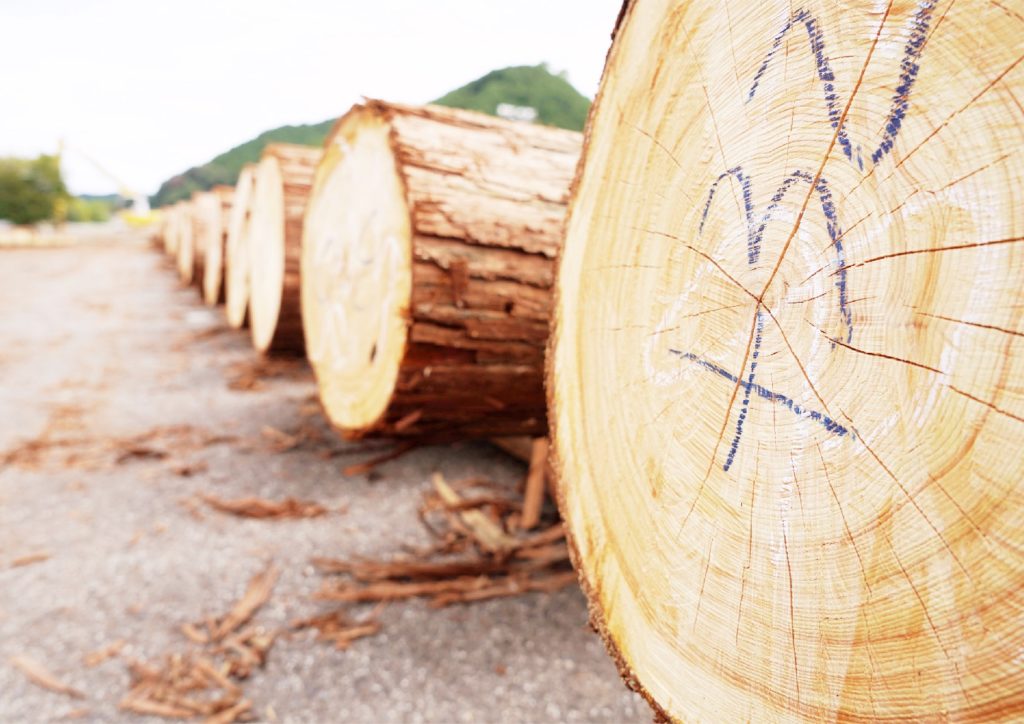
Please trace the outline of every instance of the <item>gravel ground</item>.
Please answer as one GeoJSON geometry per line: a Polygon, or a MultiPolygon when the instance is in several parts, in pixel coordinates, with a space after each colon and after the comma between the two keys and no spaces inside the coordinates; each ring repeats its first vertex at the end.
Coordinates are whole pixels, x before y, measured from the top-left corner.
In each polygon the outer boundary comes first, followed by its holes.
{"type": "MultiPolygon", "coordinates": [[[[523,475],[523,467],[484,443],[418,449],[363,476],[345,477],[341,468],[364,459],[331,437],[318,446],[275,454],[260,431],[266,426],[293,433],[304,422],[325,428],[322,418],[310,411],[315,392],[312,376],[300,361],[287,376],[265,379],[258,390],[233,390],[228,384],[257,359],[244,334],[226,329],[220,311],[201,308],[195,290],[181,288],[165,259],[140,241],[123,239],[60,249],[0,250],[0,456],[29,442],[76,438],[93,442],[71,447],[44,447],[36,457],[23,455],[0,470],[0,721],[13,722],[56,721],[76,714],[80,721],[119,722],[147,719],[118,711],[118,703],[128,690],[127,659],[151,660],[189,647],[178,626],[228,611],[255,572],[274,560],[283,574],[257,621],[271,629],[330,608],[309,599],[321,579],[308,563],[312,555],[383,557],[428,540],[416,517],[416,506],[433,470],[453,479],[476,474],[511,484],[523,475]],[[290,495],[348,511],[314,519],[272,522],[239,519],[208,510],[194,516],[180,501],[202,491],[229,498],[255,495],[276,499],[290,495]],[[29,656],[87,696],[78,701],[34,686],[9,661],[14,656],[29,656]],[[154,444],[172,450],[166,459],[131,458],[118,463],[108,441],[157,430],[154,444]],[[120,655],[89,668],[82,657],[120,638],[127,642],[120,655]],[[227,441],[188,446],[194,435],[227,436],[227,441]],[[16,567],[11,563],[34,553],[50,554],[44,561],[16,567]],[[183,465],[198,471],[189,476],[179,474],[183,465]],[[344,453],[329,458],[324,447],[344,453]]],[[[584,597],[574,588],[550,595],[536,594],[433,611],[421,602],[391,604],[380,613],[384,631],[341,652],[314,640],[311,631],[279,638],[266,665],[244,684],[259,719],[301,722],[396,721],[651,721],[646,705],[622,685],[598,637],[588,629],[584,597]]]]}

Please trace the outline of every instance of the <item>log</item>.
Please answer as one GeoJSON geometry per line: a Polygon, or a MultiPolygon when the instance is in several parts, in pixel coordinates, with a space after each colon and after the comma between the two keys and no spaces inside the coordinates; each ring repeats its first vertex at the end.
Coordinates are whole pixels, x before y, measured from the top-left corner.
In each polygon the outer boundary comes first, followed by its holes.
{"type": "Polygon", "coordinates": [[[191,285],[195,275],[195,230],[194,205],[191,200],[179,202],[177,217],[177,235],[176,254],[179,277],[183,284],[191,285]]]}
{"type": "Polygon", "coordinates": [[[229,325],[236,329],[244,327],[248,320],[249,282],[249,270],[247,237],[254,187],[256,164],[248,164],[241,170],[236,186],[228,228],[225,261],[225,312],[229,325]]]}
{"type": "Polygon", "coordinates": [[[331,421],[348,438],[372,434],[447,437],[542,435],[546,432],[543,368],[555,257],[559,250],[568,189],[581,144],[581,134],[439,107],[411,107],[369,100],[340,119],[328,140],[312,191],[303,251],[303,306],[308,353],[318,380],[321,400],[331,421]]]}
{"type": "Polygon", "coordinates": [[[167,207],[164,212],[167,220],[166,229],[164,240],[166,252],[176,260],[180,238],[180,230],[183,202],[178,202],[167,207]]]}
{"type": "Polygon", "coordinates": [[[247,237],[250,271],[250,330],[254,347],[261,352],[282,352],[303,353],[304,345],[301,315],[299,274],[303,219],[315,168],[322,153],[320,149],[288,144],[273,143],[266,147],[255,173],[255,188],[247,237]]]}
{"type": "Polygon", "coordinates": [[[1024,714],[1024,446],[1024,115],[1024,3],[918,3],[654,0],[626,3],[591,115],[559,270],[549,385],[553,448],[561,507],[597,625],[626,676],[667,718],[691,721],[1000,720],[1024,714]]]}
{"type": "Polygon", "coordinates": [[[192,256],[193,265],[191,283],[196,284],[200,295],[204,295],[205,264],[207,249],[212,235],[216,234],[216,227],[220,211],[220,203],[216,194],[212,191],[197,191],[192,194],[191,201],[193,251],[192,256]]]}
{"type": "Polygon", "coordinates": [[[201,213],[200,226],[203,237],[203,266],[202,289],[204,301],[209,307],[225,302],[224,259],[234,190],[231,186],[219,185],[212,189],[213,203],[207,202],[201,213]]]}
{"type": "Polygon", "coordinates": [[[174,232],[174,218],[173,207],[165,207],[160,210],[158,238],[161,246],[165,254],[171,254],[171,245],[174,232]]]}

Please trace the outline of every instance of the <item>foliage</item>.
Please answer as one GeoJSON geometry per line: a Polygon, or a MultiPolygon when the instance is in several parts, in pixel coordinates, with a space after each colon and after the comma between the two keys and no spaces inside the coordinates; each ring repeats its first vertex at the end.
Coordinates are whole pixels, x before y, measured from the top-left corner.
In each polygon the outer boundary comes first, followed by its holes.
{"type": "Polygon", "coordinates": [[[272,142],[282,142],[313,146],[321,146],[335,120],[331,119],[317,124],[280,127],[266,132],[216,157],[206,164],[192,168],[164,182],[150,201],[154,207],[167,205],[183,199],[189,199],[195,190],[207,190],[218,184],[234,185],[243,166],[258,161],[265,146],[272,142]]]}
{"type": "Polygon", "coordinates": [[[67,219],[73,222],[101,222],[109,220],[114,208],[114,201],[100,197],[93,198],[81,196],[71,198],[68,208],[67,219]]]}
{"type": "Polygon", "coordinates": [[[41,155],[35,159],[0,158],[0,218],[7,219],[16,224],[31,224],[48,220],[62,220],[62,212],[67,206],[69,196],[61,175],[58,156],[41,155]]]}
{"type": "Polygon", "coordinates": [[[582,131],[589,111],[590,101],[573,87],[563,75],[552,74],[545,63],[537,66],[519,66],[496,70],[436,100],[436,104],[479,111],[495,115],[497,106],[501,103],[532,107],[538,112],[538,120],[541,124],[582,131]]]}
{"type": "MultiPolygon", "coordinates": [[[[539,123],[582,131],[591,103],[561,75],[553,75],[544,64],[537,66],[521,66],[496,70],[434,101],[441,105],[476,110],[495,115],[499,103],[533,107],[537,110],[539,123]]],[[[154,208],[190,198],[195,190],[206,190],[218,184],[234,185],[244,164],[257,162],[264,148],[269,142],[285,142],[313,146],[321,146],[335,121],[331,119],[317,124],[281,127],[268,131],[218,156],[206,164],[192,168],[164,182],[150,201],[154,208]]]]}

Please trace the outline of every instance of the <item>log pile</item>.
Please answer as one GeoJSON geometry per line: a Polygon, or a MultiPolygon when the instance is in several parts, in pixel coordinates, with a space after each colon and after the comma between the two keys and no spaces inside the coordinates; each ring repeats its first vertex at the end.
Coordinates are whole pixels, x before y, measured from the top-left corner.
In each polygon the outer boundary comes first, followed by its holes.
{"type": "Polygon", "coordinates": [[[325,410],[334,424],[348,437],[372,434],[447,437],[542,434],[546,431],[543,370],[554,263],[560,245],[564,210],[581,142],[580,133],[506,121],[481,114],[438,107],[414,107],[371,101],[354,108],[335,125],[318,169],[307,216],[302,259],[302,302],[308,355],[316,373],[325,410]]]}
{"type": "Polygon", "coordinates": [[[254,347],[261,352],[282,352],[303,353],[304,347],[300,302],[299,270],[302,238],[303,219],[316,165],[321,156],[321,150],[295,145],[274,143],[266,147],[256,170],[245,242],[248,254],[250,331],[254,347]]]}
{"type": "MultiPolygon", "coordinates": [[[[1022,119],[1024,80],[1017,5],[806,3],[802,5],[626,0],[578,163],[581,135],[448,109],[367,101],[339,119],[322,151],[273,143],[239,178],[225,236],[203,243],[210,264],[220,249],[229,323],[249,326],[257,350],[308,352],[328,418],[346,437],[407,436],[400,446],[467,437],[494,437],[531,463],[522,504],[437,479],[429,510],[450,525],[425,560],[318,562],[333,577],[319,596],[346,603],[424,597],[437,605],[562,586],[572,578],[564,559],[571,553],[598,628],[627,681],[667,720],[1001,719],[1024,711],[1022,506],[1024,398],[1024,246],[1022,119]],[[536,534],[546,493],[558,497],[569,545],[555,522],[536,534]]],[[[162,240],[187,282],[194,270],[193,208],[213,204],[201,198],[168,211],[162,240]]],[[[289,499],[276,506],[246,499],[206,503],[233,514],[272,518],[321,514],[289,499]]],[[[333,614],[305,622],[341,646],[380,627],[333,614]]]]}
{"type": "Polygon", "coordinates": [[[707,0],[626,3],[590,122],[560,263],[549,384],[553,445],[563,513],[596,623],[627,678],[666,718],[691,721],[1010,720],[1024,712],[1022,503],[1024,411],[1024,157],[1021,153],[1024,86],[1019,2],[994,7],[945,3],[724,3],[707,0]]]}
{"type": "Polygon", "coordinates": [[[225,313],[230,326],[237,329],[243,327],[248,322],[249,278],[249,271],[247,237],[254,187],[256,164],[249,164],[241,170],[235,189],[230,218],[228,224],[225,259],[225,313]]]}

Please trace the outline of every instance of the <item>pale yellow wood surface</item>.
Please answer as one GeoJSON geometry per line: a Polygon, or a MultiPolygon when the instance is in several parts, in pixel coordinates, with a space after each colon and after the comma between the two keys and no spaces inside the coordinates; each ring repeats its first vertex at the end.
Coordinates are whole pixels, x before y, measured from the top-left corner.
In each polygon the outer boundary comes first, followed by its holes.
{"type": "Polygon", "coordinates": [[[253,344],[259,352],[285,352],[304,353],[300,305],[300,285],[299,276],[303,218],[316,165],[322,153],[320,149],[274,142],[265,148],[255,172],[254,191],[246,241],[249,255],[250,328],[253,344]]]}
{"type": "Polygon", "coordinates": [[[180,280],[186,285],[190,285],[194,279],[195,265],[195,229],[194,206],[191,200],[179,202],[177,206],[176,261],[180,280]]]}
{"type": "Polygon", "coordinates": [[[829,721],[839,719],[988,720],[1024,718],[1024,58],[1023,2],[782,2],[646,0],[630,3],[620,23],[590,126],[560,269],[550,399],[561,503],[598,624],[626,673],[667,716],[688,721],[829,721]]]}
{"type": "Polygon", "coordinates": [[[253,194],[256,164],[250,164],[243,167],[236,185],[231,214],[228,224],[228,232],[225,251],[225,312],[229,325],[237,329],[246,325],[249,296],[249,268],[247,236],[253,194]]]}
{"type": "Polygon", "coordinates": [[[216,186],[211,191],[216,201],[206,208],[203,224],[204,241],[202,291],[204,302],[208,305],[213,306],[224,301],[224,260],[234,189],[229,186],[216,186]]]}

